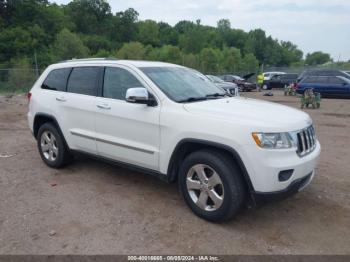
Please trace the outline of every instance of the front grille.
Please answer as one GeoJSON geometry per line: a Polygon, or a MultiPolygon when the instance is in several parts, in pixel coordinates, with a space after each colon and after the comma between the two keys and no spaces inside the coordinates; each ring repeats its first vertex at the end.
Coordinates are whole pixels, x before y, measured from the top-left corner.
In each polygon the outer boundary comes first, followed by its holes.
{"type": "Polygon", "coordinates": [[[314,128],[312,125],[302,130],[297,133],[297,152],[300,157],[304,156],[310,153],[315,149],[316,145],[316,137],[314,128]]]}

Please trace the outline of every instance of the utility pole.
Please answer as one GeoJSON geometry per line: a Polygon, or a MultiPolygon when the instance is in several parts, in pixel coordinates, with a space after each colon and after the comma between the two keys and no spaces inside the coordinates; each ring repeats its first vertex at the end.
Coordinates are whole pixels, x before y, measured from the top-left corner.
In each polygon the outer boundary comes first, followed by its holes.
{"type": "Polygon", "coordinates": [[[36,49],[34,52],[35,66],[35,70],[36,78],[40,77],[39,76],[39,71],[38,67],[37,58],[36,49]]]}

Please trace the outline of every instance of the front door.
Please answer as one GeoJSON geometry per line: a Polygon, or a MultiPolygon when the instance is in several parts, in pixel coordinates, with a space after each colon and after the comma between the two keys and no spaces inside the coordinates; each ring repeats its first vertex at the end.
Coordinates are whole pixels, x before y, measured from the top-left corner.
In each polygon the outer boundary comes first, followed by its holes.
{"type": "Polygon", "coordinates": [[[125,100],[126,91],[128,88],[143,87],[148,88],[143,80],[128,69],[121,67],[105,67],[103,86],[101,96],[96,99],[95,109],[96,115],[95,121],[96,125],[96,139],[98,154],[104,157],[149,169],[158,170],[160,129],[159,124],[160,106],[151,107],[145,105],[129,103],[125,100]]]}

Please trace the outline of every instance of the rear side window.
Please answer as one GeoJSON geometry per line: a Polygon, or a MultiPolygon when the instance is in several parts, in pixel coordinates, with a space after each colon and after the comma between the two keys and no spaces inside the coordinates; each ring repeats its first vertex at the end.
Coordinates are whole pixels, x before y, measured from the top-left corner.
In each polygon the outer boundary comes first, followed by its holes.
{"type": "Polygon", "coordinates": [[[320,76],[322,77],[317,77],[316,82],[319,83],[324,84],[328,83],[328,81],[327,77],[324,77],[320,76]]]}
{"type": "Polygon", "coordinates": [[[63,68],[61,69],[56,69],[50,72],[45,80],[42,85],[42,88],[45,89],[60,91],[66,91],[67,80],[69,76],[71,69],[72,68],[63,68]]]}
{"type": "Polygon", "coordinates": [[[309,77],[305,78],[306,79],[302,82],[305,83],[316,83],[317,81],[317,77],[309,77]]]}
{"type": "Polygon", "coordinates": [[[341,84],[345,82],[341,79],[337,77],[329,77],[328,79],[329,83],[334,84],[341,84]]]}
{"type": "Polygon", "coordinates": [[[96,96],[97,94],[97,90],[96,88],[101,69],[98,67],[77,67],[72,69],[72,71],[68,81],[67,90],[68,92],[87,95],[96,96]]]}
{"type": "Polygon", "coordinates": [[[104,84],[103,93],[103,97],[117,99],[121,100],[125,100],[126,94],[127,89],[131,88],[140,87],[144,87],[137,78],[125,69],[113,67],[108,67],[105,69],[104,84]]]}

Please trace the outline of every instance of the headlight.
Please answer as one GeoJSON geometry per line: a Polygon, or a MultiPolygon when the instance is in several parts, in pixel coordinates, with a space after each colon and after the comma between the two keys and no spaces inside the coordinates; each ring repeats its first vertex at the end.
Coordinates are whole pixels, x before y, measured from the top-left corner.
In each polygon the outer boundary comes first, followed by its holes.
{"type": "Polygon", "coordinates": [[[295,146],[295,141],[294,143],[291,134],[286,132],[287,133],[252,133],[253,138],[258,146],[262,148],[273,149],[282,149],[291,148],[295,146]]]}

